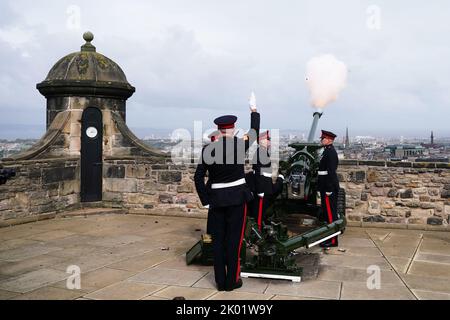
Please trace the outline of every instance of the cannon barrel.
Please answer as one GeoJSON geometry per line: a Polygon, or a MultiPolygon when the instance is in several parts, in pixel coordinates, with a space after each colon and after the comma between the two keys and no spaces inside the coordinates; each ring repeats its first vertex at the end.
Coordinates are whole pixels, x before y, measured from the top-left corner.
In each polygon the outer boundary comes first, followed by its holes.
{"type": "Polygon", "coordinates": [[[314,140],[315,133],[317,128],[318,122],[321,117],[323,113],[319,112],[315,112],[313,116],[314,118],[312,123],[311,128],[309,133],[307,142],[310,143],[312,143],[314,140]]]}
{"type": "Polygon", "coordinates": [[[329,224],[319,228],[310,231],[288,239],[288,240],[282,243],[283,248],[287,251],[292,251],[301,247],[306,246],[308,247],[314,244],[314,243],[334,234],[345,229],[346,225],[346,219],[339,219],[329,224]]]}

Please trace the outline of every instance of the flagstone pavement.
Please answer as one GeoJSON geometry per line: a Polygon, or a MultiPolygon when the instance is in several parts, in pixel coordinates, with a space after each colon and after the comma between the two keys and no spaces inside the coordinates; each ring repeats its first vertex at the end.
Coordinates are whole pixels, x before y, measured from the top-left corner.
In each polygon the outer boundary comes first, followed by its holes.
{"type": "Polygon", "coordinates": [[[301,283],[294,283],[285,280],[245,279],[243,287],[231,292],[219,292],[215,289],[212,266],[185,265],[185,252],[197,242],[205,227],[206,220],[190,218],[109,214],[103,215],[76,216],[42,221],[0,229],[0,300],[13,299],[88,299],[97,300],[128,299],[161,300],[182,296],[187,299],[242,300],[294,299],[298,300],[323,299],[450,299],[450,232],[370,228],[348,228],[340,238],[340,248],[324,252],[318,246],[309,250],[300,249],[297,256],[298,264],[304,267],[304,276],[301,283]],[[81,272],[79,290],[71,275],[78,267],[81,272]],[[374,286],[373,278],[378,269],[380,276],[380,287],[374,286]]]}

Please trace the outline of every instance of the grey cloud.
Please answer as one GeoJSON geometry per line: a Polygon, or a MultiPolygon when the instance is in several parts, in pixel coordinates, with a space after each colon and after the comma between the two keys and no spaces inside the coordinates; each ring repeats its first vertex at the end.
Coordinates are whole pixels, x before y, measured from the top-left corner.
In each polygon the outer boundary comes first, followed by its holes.
{"type": "Polygon", "coordinates": [[[196,2],[170,1],[97,2],[79,1],[9,1],[0,2],[0,30],[18,29],[31,35],[30,41],[17,48],[0,39],[0,125],[9,122],[10,117],[22,124],[39,125],[45,121],[45,101],[35,89],[35,84],[43,80],[51,66],[62,56],[78,50],[82,43],[81,34],[87,29],[94,31],[97,50],[119,63],[138,92],[128,101],[128,123],[132,127],[178,128],[184,126],[191,127],[194,120],[202,120],[208,124],[221,113],[237,113],[242,127],[247,127],[247,97],[253,89],[256,93],[265,128],[308,129],[313,112],[304,81],[305,64],[314,54],[331,53],[348,65],[350,73],[347,87],[336,102],[326,109],[320,125],[339,132],[348,125],[354,134],[394,132],[428,132],[432,128],[450,136],[449,119],[450,47],[444,40],[450,29],[445,17],[450,5],[446,1],[430,4],[411,0],[407,6],[391,1],[377,1],[382,13],[382,27],[379,32],[366,29],[366,8],[373,1],[348,1],[343,4],[332,1],[284,1],[265,3],[258,1],[196,2]],[[82,13],[80,30],[66,29],[67,6],[73,3],[79,5],[82,13]]]}

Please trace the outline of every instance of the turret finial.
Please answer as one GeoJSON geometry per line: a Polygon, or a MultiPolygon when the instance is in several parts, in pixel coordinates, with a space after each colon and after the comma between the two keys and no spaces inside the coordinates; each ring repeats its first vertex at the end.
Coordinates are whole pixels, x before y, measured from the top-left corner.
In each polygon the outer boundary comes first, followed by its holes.
{"type": "Polygon", "coordinates": [[[91,43],[92,40],[93,42],[94,37],[93,33],[89,31],[88,31],[83,34],[83,39],[87,42],[81,47],[81,51],[88,51],[95,52],[96,50],[95,45],[94,47],[91,43]]]}

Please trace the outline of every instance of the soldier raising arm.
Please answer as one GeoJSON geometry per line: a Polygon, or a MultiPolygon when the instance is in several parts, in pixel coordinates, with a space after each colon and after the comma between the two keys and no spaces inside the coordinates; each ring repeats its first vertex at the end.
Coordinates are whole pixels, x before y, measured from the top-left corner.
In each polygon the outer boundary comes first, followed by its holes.
{"type": "MultiPolygon", "coordinates": [[[[252,199],[252,195],[246,183],[244,169],[246,151],[250,145],[250,141],[245,141],[234,136],[234,125],[237,119],[235,116],[224,116],[214,120],[220,132],[218,139],[214,142],[203,148],[200,161],[194,176],[195,185],[202,205],[210,209],[210,226],[213,242],[214,270],[217,289],[230,291],[241,286],[243,282],[240,278],[240,265],[239,256],[242,243],[247,211],[247,202],[252,199]],[[209,173],[210,189],[205,184],[204,177],[209,173]]],[[[257,117],[252,112],[252,126],[257,117]]]]}

